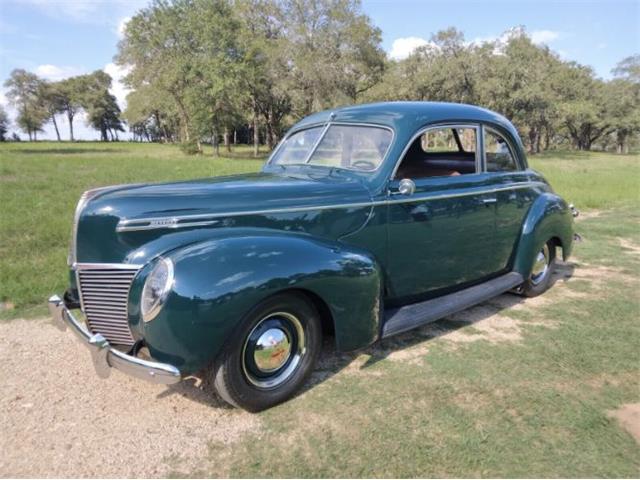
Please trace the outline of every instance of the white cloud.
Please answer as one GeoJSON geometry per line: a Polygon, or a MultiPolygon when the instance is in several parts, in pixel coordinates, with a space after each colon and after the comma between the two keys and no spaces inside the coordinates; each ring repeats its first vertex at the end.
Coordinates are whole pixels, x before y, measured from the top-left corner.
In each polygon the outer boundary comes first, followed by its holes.
{"type": "Polygon", "coordinates": [[[116,97],[118,104],[123,111],[126,106],[126,96],[132,91],[124,85],[123,78],[129,73],[130,69],[129,67],[122,67],[110,62],[104,67],[104,71],[112,77],[112,85],[110,92],[116,97]]]}
{"type": "Polygon", "coordinates": [[[117,27],[117,32],[118,38],[119,40],[123,38],[124,36],[125,31],[127,23],[131,20],[131,16],[127,16],[119,20],[117,27]]]}
{"type": "Polygon", "coordinates": [[[50,64],[43,64],[45,65],[40,65],[35,69],[34,73],[43,78],[50,81],[57,81],[65,79],[83,73],[83,69],[77,67],[69,66],[58,66],[50,64]]]}
{"type": "Polygon", "coordinates": [[[534,44],[548,44],[560,38],[562,33],[558,32],[549,30],[537,30],[530,32],[529,36],[534,44]]]}
{"type": "Polygon", "coordinates": [[[391,50],[389,54],[392,59],[399,60],[406,58],[418,48],[427,45],[433,45],[432,43],[420,37],[405,37],[394,40],[391,50]]]}

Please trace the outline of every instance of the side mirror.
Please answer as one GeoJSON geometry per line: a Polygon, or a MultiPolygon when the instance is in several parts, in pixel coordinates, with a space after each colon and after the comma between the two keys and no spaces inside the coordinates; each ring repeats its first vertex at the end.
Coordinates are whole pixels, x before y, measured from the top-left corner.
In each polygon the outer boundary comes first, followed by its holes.
{"type": "Polygon", "coordinates": [[[416,187],[415,182],[410,179],[405,179],[407,178],[403,179],[399,182],[398,191],[400,194],[410,196],[408,195],[413,195],[415,193],[416,187]]]}

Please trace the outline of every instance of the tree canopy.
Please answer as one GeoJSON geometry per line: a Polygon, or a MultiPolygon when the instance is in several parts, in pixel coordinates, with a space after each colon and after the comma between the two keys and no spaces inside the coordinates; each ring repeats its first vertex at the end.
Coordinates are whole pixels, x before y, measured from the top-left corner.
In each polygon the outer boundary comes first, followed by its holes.
{"type": "Polygon", "coordinates": [[[102,140],[118,140],[126,121],[135,140],[183,143],[189,151],[202,151],[202,142],[212,143],[217,151],[220,138],[229,149],[232,136],[253,144],[256,155],[261,142],[272,148],[288,126],[301,117],[320,110],[350,104],[386,100],[426,100],[470,103],[493,109],[513,121],[531,153],[558,146],[580,149],[607,148],[622,153],[637,145],[640,128],[640,55],[629,56],[618,63],[609,82],[597,77],[591,68],[563,59],[546,46],[534,44],[523,27],[512,28],[495,41],[477,42],[467,41],[462,32],[452,27],[432,34],[430,41],[402,60],[388,58],[381,46],[381,32],[362,11],[360,0],[154,0],[128,21],[115,60],[129,72],[124,81],[131,90],[123,113],[110,91],[111,78],[102,70],[56,82],[47,82],[24,70],[14,70],[6,83],[9,99],[19,112],[15,123],[34,139],[45,123],[51,121],[60,140],[56,116],[65,115],[69,125],[69,139],[74,140],[73,126],[77,113],[83,110],[88,124],[100,132],[102,140]]]}

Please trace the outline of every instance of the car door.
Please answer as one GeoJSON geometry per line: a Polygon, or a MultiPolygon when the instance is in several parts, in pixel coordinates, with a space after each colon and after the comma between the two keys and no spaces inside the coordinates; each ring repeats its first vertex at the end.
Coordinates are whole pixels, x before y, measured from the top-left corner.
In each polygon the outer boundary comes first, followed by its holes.
{"type": "Polygon", "coordinates": [[[447,125],[431,127],[419,133],[406,151],[389,185],[387,207],[388,250],[387,255],[388,295],[391,302],[408,303],[457,289],[492,275],[501,267],[493,246],[495,238],[496,194],[490,189],[488,176],[481,171],[480,138],[480,125],[447,125]]]}
{"type": "Polygon", "coordinates": [[[524,168],[524,161],[518,157],[517,152],[509,135],[489,126],[482,126],[483,143],[483,162],[489,184],[494,188],[496,200],[495,208],[496,220],[496,234],[494,244],[494,252],[503,270],[507,270],[510,266],[510,262],[520,235],[524,219],[537,194],[531,185],[527,174],[524,168]]]}

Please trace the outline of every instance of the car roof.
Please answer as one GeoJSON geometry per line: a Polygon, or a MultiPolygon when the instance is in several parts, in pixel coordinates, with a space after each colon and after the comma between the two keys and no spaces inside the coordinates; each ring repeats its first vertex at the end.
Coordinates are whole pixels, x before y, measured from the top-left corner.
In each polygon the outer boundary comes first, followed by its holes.
{"type": "Polygon", "coordinates": [[[365,123],[380,124],[397,130],[410,127],[418,128],[428,124],[447,122],[487,122],[501,127],[513,134],[517,135],[514,127],[505,117],[487,109],[467,104],[440,102],[414,101],[396,101],[392,102],[382,102],[341,107],[312,114],[299,121],[291,130],[297,130],[314,124],[325,123],[330,120],[334,122],[365,123]]]}

